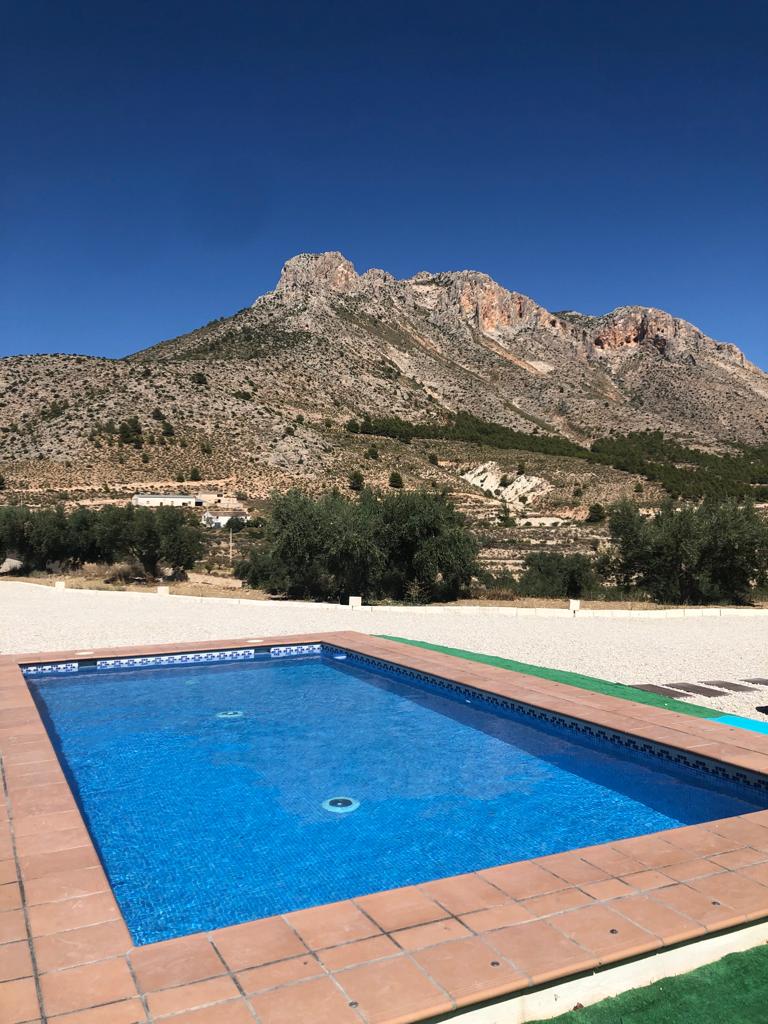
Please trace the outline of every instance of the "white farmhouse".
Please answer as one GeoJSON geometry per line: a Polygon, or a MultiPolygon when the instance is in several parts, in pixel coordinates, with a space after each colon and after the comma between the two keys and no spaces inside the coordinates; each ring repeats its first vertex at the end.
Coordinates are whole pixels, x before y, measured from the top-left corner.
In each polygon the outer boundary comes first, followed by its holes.
{"type": "Polygon", "coordinates": [[[175,494],[160,494],[138,493],[133,495],[131,502],[133,506],[148,507],[195,507],[203,505],[201,501],[193,495],[175,494]]]}

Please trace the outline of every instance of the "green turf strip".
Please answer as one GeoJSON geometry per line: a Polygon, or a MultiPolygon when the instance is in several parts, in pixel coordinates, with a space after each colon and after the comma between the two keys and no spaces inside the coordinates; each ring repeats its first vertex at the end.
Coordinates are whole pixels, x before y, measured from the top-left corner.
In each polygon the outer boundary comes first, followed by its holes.
{"type": "Polygon", "coordinates": [[[576,673],[541,667],[494,656],[394,636],[382,635],[383,638],[526,674],[567,684],[583,689],[607,694],[623,699],[659,707],[700,718],[719,718],[723,712],[705,707],[680,701],[605,680],[590,677],[576,673]]]}
{"type": "Polygon", "coordinates": [[[572,1011],[549,1020],[545,1024],[764,1024],[768,1019],[768,948],[764,945],[747,951],[728,955],[718,962],[699,968],[687,974],[665,979],[643,988],[635,989],[585,1008],[572,1011]]]}

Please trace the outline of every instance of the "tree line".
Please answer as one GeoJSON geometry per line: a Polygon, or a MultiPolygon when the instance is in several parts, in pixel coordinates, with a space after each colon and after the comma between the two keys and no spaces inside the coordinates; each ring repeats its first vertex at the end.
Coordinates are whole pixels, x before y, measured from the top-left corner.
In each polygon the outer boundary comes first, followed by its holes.
{"type": "MultiPolygon", "coordinates": [[[[320,600],[342,600],[353,594],[371,601],[390,599],[417,603],[454,599],[479,586],[503,587],[523,597],[644,597],[666,604],[747,603],[768,584],[768,523],[751,504],[731,498],[676,505],[670,500],[651,516],[626,499],[601,512],[606,514],[610,544],[594,556],[543,552],[529,554],[521,578],[494,579],[480,567],[478,543],[464,518],[445,495],[432,491],[390,490],[381,494],[366,489],[348,496],[335,490],[315,498],[295,489],[272,498],[271,506],[236,574],[249,585],[279,595],[320,600]]],[[[204,546],[201,522],[188,510],[173,508],[154,509],[109,505],[98,510],[80,508],[68,513],[61,508],[35,510],[13,505],[0,507],[0,560],[17,557],[26,571],[76,568],[87,562],[111,564],[123,560],[139,564],[146,575],[155,577],[164,570],[178,576],[203,556],[204,546]]]]}
{"type": "Polygon", "coordinates": [[[0,506],[0,563],[7,557],[17,558],[27,571],[44,570],[56,565],[65,568],[76,568],[87,562],[111,564],[121,560],[135,560],[147,575],[157,576],[163,567],[175,575],[191,567],[203,554],[202,528],[199,520],[183,509],[170,507],[157,509],[110,505],[98,509],[78,508],[68,513],[60,507],[34,510],[18,505],[0,506]]]}
{"type": "Polygon", "coordinates": [[[611,547],[596,557],[539,552],[528,556],[523,574],[515,586],[520,596],[557,597],[643,596],[659,603],[680,605],[747,604],[758,591],[768,586],[768,523],[752,506],[732,498],[724,500],[708,499],[701,503],[676,506],[669,500],[654,516],[643,515],[636,505],[624,499],[609,510],[608,523],[611,547]]]}

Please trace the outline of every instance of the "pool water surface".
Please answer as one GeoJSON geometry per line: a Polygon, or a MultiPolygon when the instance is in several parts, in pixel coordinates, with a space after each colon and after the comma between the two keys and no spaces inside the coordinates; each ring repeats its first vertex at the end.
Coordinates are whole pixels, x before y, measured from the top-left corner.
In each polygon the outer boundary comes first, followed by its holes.
{"type": "Polygon", "coordinates": [[[82,672],[29,681],[135,942],[141,944],[509,862],[757,810],[767,806],[759,794],[608,745],[603,748],[564,729],[438,689],[324,654],[217,665],[82,672]]]}

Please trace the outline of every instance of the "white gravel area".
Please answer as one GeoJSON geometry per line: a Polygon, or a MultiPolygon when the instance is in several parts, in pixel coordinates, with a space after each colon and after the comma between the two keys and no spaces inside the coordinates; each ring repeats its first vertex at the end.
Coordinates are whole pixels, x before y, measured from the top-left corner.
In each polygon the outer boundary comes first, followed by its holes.
{"type": "MultiPolygon", "coordinates": [[[[531,664],[573,671],[626,684],[675,684],[721,679],[737,682],[749,677],[768,677],[768,616],[721,615],[709,618],[640,618],[613,614],[609,617],[563,617],[539,610],[535,616],[513,616],[501,609],[460,606],[422,609],[395,607],[355,610],[342,606],[79,590],[58,590],[34,584],[4,581],[0,585],[0,653],[16,653],[167,642],[264,636],[344,629],[406,637],[511,658],[531,664]]],[[[755,715],[755,704],[768,704],[768,686],[756,691],[713,698],[691,695],[692,702],[710,704],[726,713],[755,715]]]]}

